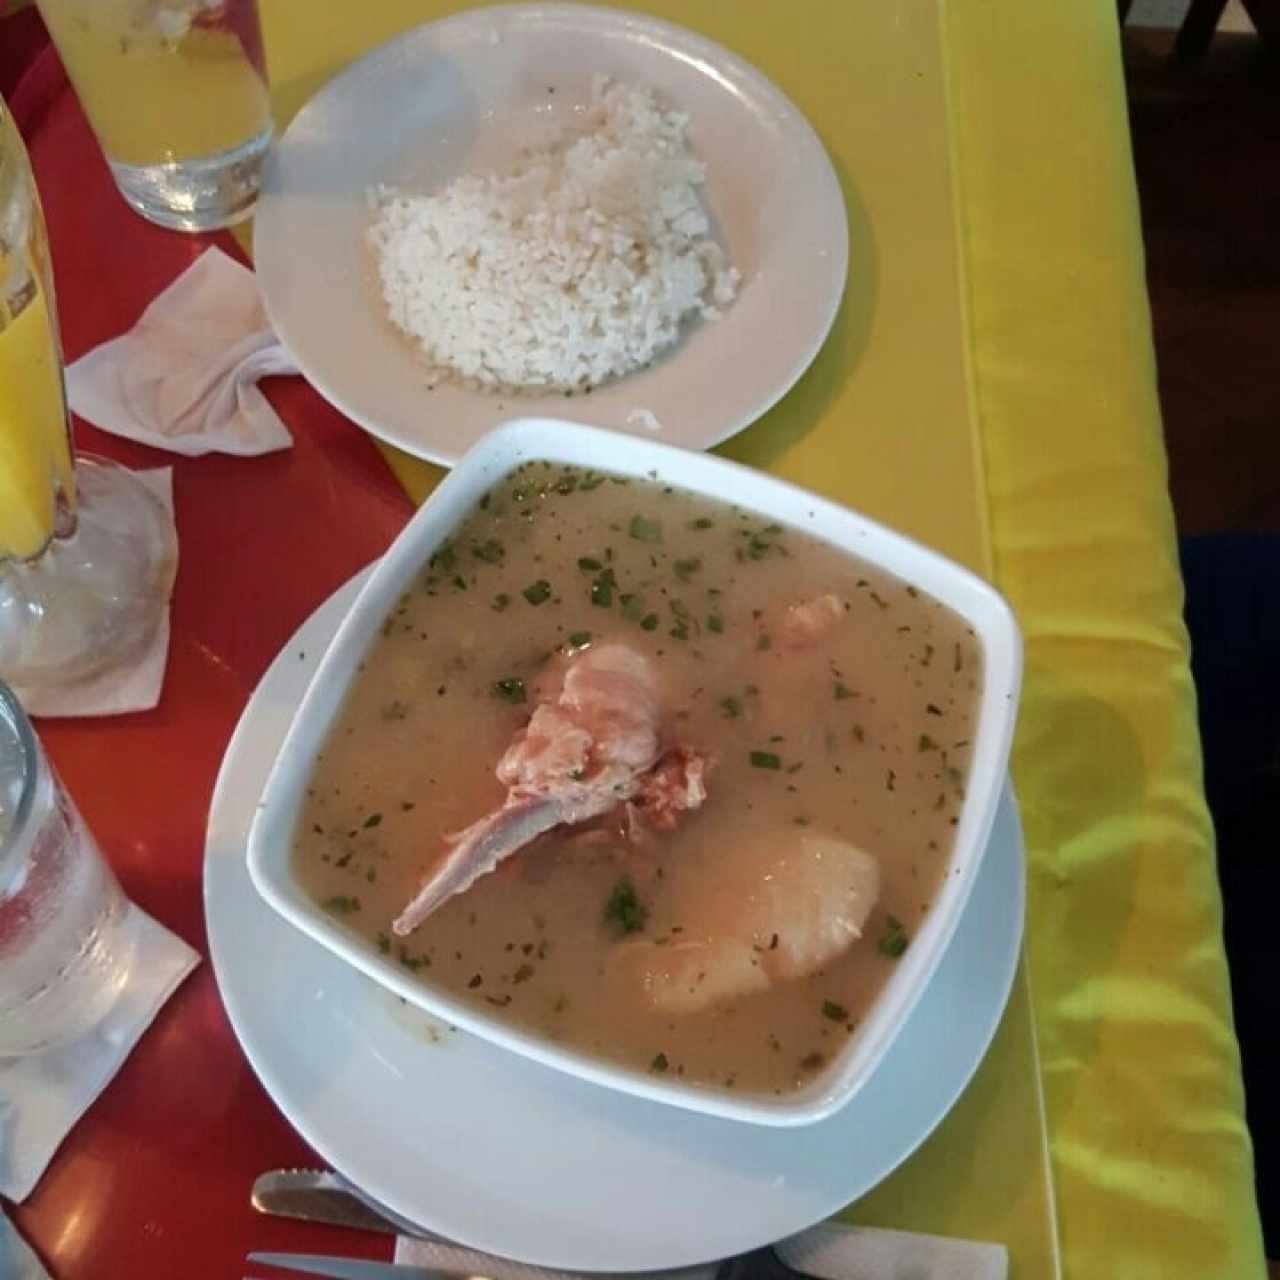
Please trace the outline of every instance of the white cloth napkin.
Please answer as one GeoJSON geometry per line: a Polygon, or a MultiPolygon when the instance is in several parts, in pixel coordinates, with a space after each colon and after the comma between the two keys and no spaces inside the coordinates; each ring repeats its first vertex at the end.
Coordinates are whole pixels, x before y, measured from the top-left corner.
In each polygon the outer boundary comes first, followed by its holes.
{"type": "Polygon", "coordinates": [[[262,376],[298,373],[298,368],[269,325],[252,271],[212,246],[151,303],[131,331],[94,349],[66,369],[66,384],[70,408],[104,430],[153,446],[192,456],[215,452],[246,456],[289,448],[293,439],[256,384],[262,376]]]}
{"type": "MultiPolygon", "coordinates": [[[[167,998],[199,961],[198,953],[136,906],[130,908],[136,933],[135,952],[129,976],[118,1000],[95,1029],[79,1039],[43,1053],[14,1058],[0,1058],[0,1194],[19,1202],[30,1193],[67,1133],[108,1084],[167,998]]],[[[9,1276],[0,1264],[0,1276],[9,1276]]]]}
{"type": "MultiPolygon", "coordinates": [[[[1008,1280],[1008,1257],[1005,1246],[833,1222],[825,1222],[775,1245],[776,1254],[790,1267],[821,1280],[1008,1280]]],[[[566,1272],[497,1258],[452,1244],[403,1236],[396,1237],[395,1262],[489,1277],[495,1280],[582,1280],[582,1273],[566,1272]]],[[[713,1280],[720,1263],[660,1272],[635,1273],[635,1280],[713,1280]]],[[[610,1276],[610,1280],[629,1280],[626,1272],[610,1276]]]]}
{"type": "Polygon", "coordinates": [[[33,1252],[4,1214],[0,1211],[0,1276],[7,1280],[48,1280],[47,1273],[33,1252]]]}
{"type": "MultiPolygon", "coordinates": [[[[127,663],[85,680],[54,689],[30,690],[15,685],[15,691],[28,715],[35,717],[101,716],[149,710],[158,704],[165,674],[170,635],[169,608],[167,603],[162,619],[150,643],[127,663]]],[[[172,467],[133,473],[161,502],[173,517],[172,467]]]]}

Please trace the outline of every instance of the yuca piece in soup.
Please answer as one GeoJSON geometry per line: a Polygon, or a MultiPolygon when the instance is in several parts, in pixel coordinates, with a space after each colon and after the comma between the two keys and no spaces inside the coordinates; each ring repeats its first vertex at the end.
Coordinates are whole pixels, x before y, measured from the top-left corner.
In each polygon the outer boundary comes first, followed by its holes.
{"type": "Polygon", "coordinates": [[[426,984],[571,1049],[686,1081],[772,1096],[801,1088],[842,1046],[908,946],[940,883],[962,802],[981,678],[981,651],[962,620],[923,592],[789,527],[664,485],[545,463],[528,463],[494,488],[399,601],[367,656],[316,765],[295,842],[298,871],[320,904],[426,984]]]}

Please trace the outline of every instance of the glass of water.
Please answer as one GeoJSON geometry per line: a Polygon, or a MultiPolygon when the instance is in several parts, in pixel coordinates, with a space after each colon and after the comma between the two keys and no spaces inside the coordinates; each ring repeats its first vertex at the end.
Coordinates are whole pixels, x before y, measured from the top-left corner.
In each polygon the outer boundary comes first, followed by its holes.
{"type": "Polygon", "coordinates": [[[263,161],[273,130],[256,0],[36,0],[40,10],[124,198],[142,216],[165,227],[202,232],[248,218],[257,197],[263,161]]]}
{"type": "Polygon", "coordinates": [[[127,981],[135,949],[135,913],[46,757],[18,701],[8,687],[0,683],[0,1057],[40,1052],[76,1038],[93,1028],[109,1010],[127,981]]]}

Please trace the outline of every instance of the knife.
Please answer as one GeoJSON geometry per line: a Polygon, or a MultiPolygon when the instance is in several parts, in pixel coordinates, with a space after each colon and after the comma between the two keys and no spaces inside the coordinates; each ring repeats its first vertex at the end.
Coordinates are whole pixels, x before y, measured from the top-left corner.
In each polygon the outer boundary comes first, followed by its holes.
{"type": "MultiPolygon", "coordinates": [[[[1008,1255],[1005,1246],[917,1233],[824,1222],[768,1247],[721,1264],[645,1274],[648,1280],[738,1280],[803,1275],[824,1280],[1008,1280],[1008,1255]],[[750,1264],[750,1269],[731,1270],[735,1264],[750,1264]]],[[[436,1267],[357,1274],[353,1280],[439,1280],[443,1273],[454,1271],[492,1276],[507,1280],[562,1280],[574,1273],[490,1256],[424,1230],[377,1202],[338,1174],[321,1170],[283,1169],[262,1174],[254,1184],[250,1200],[256,1210],[268,1214],[413,1237],[439,1247],[443,1258],[436,1267]]],[[[266,1264],[273,1257],[292,1259],[274,1265],[297,1266],[298,1255],[250,1255],[266,1264]]],[[[347,1260],[326,1258],[319,1260],[328,1267],[347,1260]]],[[[310,1274],[340,1276],[331,1269],[310,1274]]],[[[608,1280],[626,1280],[620,1274],[608,1280]]]]}

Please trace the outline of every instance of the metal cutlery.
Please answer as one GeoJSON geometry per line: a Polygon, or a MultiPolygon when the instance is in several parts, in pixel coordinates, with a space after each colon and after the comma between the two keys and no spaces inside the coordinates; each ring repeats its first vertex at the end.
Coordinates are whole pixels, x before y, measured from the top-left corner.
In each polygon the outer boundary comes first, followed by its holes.
{"type": "Polygon", "coordinates": [[[300,1169],[279,1169],[264,1173],[255,1180],[251,1192],[251,1204],[258,1212],[303,1220],[445,1242],[443,1238],[426,1231],[377,1202],[336,1173],[322,1170],[300,1169]]]}
{"type": "MultiPolygon", "coordinates": [[[[646,1274],[645,1280],[793,1280],[801,1276],[832,1280],[1007,1280],[1009,1260],[1005,1246],[874,1228],[856,1228],[830,1223],[822,1223],[776,1244],[719,1263],[646,1274]]],[[[424,1230],[389,1210],[335,1172],[295,1169],[264,1172],[254,1184],[250,1202],[259,1212],[416,1238],[433,1254],[430,1266],[380,1263],[304,1254],[249,1254],[249,1260],[340,1280],[441,1280],[442,1276],[485,1275],[501,1280],[571,1280],[584,1274],[527,1264],[483,1253],[424,1230]]],[[[627,1280],[621,1274],[609,1280],[627,1280]]]]}
{"type": "Polygon", "coordinates": [[[440,1280],[446,1273],[434,1268],[305,1254],[257,1252],[248,1254],[249,1262],[286,1269],[298,1273],[327,1277],[331,1280],[440,1280]]]}
{"type": "MultiPolygon", "coordinates": [[[[255,1252],[248,1255],[249,1262],[282,1268],[304,1274],[327,1277],[331,1280],[439,1280],[446,1276],[466,1276],[472,1274],[465,1268],[454,1271],[444,1268],[379,1262],[305,1254],[255,1252]]],[[[714,1280],[801,1280],[801,1274],[782,1263],[770,1247],[724,1261],[714,1272],[707,1270],[714,1280]]]]}

